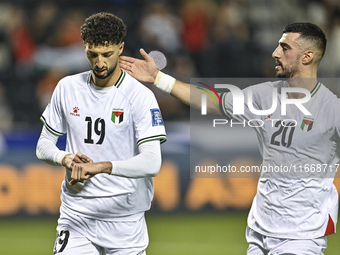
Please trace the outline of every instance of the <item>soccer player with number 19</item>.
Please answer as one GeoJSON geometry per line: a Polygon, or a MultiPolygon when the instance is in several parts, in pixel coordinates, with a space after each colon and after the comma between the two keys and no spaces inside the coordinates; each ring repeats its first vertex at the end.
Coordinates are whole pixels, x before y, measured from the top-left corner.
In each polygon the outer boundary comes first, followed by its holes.
{"type": "Polygon", "coordinates": [[[65,179],[62,184],[60,215],[57,228],[57,238],[54,249],[54,254],[67,255],[107,255],[111,254],[128,255],[144,254],[149,241],[144,214],[150,207],[153,194],[153,186],[152,177],[158,174],[161,163],[161,155],[160,144],[166,141],[165,129],[159,108],[153,93],[128,74],[120,69],[118,59],[124,48],[123,39],[126,33],[126,28],[122,20],[110,13],[98,13],[87,18],[81,29],[81,35],[88,60],[92,70],[63,78],[57,85],[50,102],[41,116],[43,127],[37,146],[37,157],[50,164],[66,167],[65,179]],[[59,136],[67,134],[66,151],[59,150],[56,145],[59,136]]]}
{"type": "MultiPolygon", "coordinates": [[[[248,218],[248,226],[246,232],[246,237],[249,244],[247,255],[282,255],[286,254],[307,255],[321,255],[327,246],[327,235],[335,233],[338,210],[338,194],[333,182],[334,176],[339,158],[336,151],[340,144],[340,100],[317,79],[317,69],[326,49],[326,37],[322,30],[316,25],[309,23],[293,23],[285,27],[278,46],[274,51],[272,55],[276,63],[275,69],[277,77],[286,79],[254,85],[243,90],[243,95],[246,99],[251,89],[253,101],[253,108],[257,110],[269,110],[275,98],[280,105],[272,114],[266,116],[252,113],[250,103],[244,103],[244,114],[234,114],[232,93],[224,93],[220,95],[222,107],[216,106],[212,100],[207,102],[208,113],[223,114],[228,118],[247,121],[251,119],[260,119],[265,125],[255,128],[263,161],[263,167],[279,167],[292,165],[297,168],[290,173],[276,173],[262,172],[259,181],[257,191],[248,218]],[[310,100],[303,105],[311,115],[307,116],[294,105],[288,105],[286,117],[281,112],[281,91],[285,91],[284,87],[291,90],[302,89],[310,93],[310,100]],[[309,171],[313,165],[319,167],[327,165],[327,172],[315,172],[309,171]],[[281,118],[297,120],[298,125],[294,126],[288,123],[282,125],[281,118]],[[272,91],[280,91],[274,99],[272,91]]],[[[120,67],[139,80],[152,83],[165,92],[196,108],[201,109],[201,96],[204,92],[193,85],[183,83],[170,76],[158,71],[152,59],[141,49],[144,60],[127,57],[120,57],[120,67]]],[[[282,95],[290,99],[304,99],[303,93],[290,92],[282,95]]]]}

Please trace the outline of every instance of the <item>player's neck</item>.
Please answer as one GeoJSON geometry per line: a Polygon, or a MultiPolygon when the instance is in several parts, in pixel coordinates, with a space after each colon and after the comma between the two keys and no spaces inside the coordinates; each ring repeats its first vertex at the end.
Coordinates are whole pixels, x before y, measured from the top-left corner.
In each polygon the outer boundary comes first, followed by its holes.
{"type": "MultiPolygon", "coordinates": [[[[310,92],[312,91],[318,82],[317,77],[317,68],[314,68],[310,67],[308,68],[303,68],[298,71],[293,77],[288,79],[289,86],[291,87],[302,88],[306,89],[310,92]]],[[[298,95],[293,95],[293,98],[298,98],[303,97],[305,96],[300,93],[294,93],[298,95]]]]}
{"type": "Polygon", "coordinates": [[[112,74],[108,78],[104,79],[101,79],[97,78],[92,72],[92,80],[95,85],[99,87],[109,87],[114,86],[117,82],[122,73],[121,69],[117,66],[117,67],[112,74]]]}
{"type": "MultiPolygon", "coordinates": [[[[310,78],[290,78],[288,81],[290,87],[301,88],[307,89],[310,93],[313,90],[316,85],[317,85],[318,81],[316,77],[310,78]]],[[[305,95],[301,93],[289,93],[289,98],[301,98],[305,97],[305,95]]]]}

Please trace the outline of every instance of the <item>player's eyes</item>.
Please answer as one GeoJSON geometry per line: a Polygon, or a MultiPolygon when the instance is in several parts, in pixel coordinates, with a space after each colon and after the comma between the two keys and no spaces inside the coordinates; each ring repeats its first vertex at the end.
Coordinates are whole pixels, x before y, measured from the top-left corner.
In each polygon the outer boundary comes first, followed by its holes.
{"type": "Polygon", "coordinates": [[[88,52],[87,54],[90,58],[94,58],[98,56],[96,53],[94,53],[88,52]]]}
{"type": "MultiPolygon", "coordinates": [[[[87,56],[90,58],[94,58],[98,57],[98,53],[91,52],[87,52],[87,56]]],[[[113,54],[113,52],[110,52],[106,53],[102,54],[101,53],[102,57],[107,58],[111,57],[113,54]]]]}
{"type": "Polygon", "coordinates": [[[103,57],[107,58],[111,56],[112,56],[113,53],[105,53],[107,54],[103,54],[103,57]]]}

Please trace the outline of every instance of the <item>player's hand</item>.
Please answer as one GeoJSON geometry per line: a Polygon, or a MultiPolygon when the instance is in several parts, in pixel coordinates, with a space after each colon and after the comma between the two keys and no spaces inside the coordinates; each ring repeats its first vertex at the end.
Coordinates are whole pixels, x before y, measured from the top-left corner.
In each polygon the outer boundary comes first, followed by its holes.
{"type": "Polygon", "coordinates": [[[68,183],[72,186],[79,182],[84,182],[82,181],[87,180],[97,174],[101,173],[105,173],[110,174],[112,166],[111,162],[104,162],[94,163],[90,162],[92,163],[76,163],[72,165],[72,172],[71,176],[72,180],[68,183]]]}
{"type": "Polygon", "coordinates": [[[87,156],[86,155],[79,152],[78,153],[72,154],[68,154],[64,157],[62,161],[62,165],[69,169],[70,170],[72,170],[73,164],[80,163],[91,163],[94,161],[87,156]]]}
{"type": "Polygon", "coordinates": [[[145,82],[154,84],[158,71],[157,67],[152,57],[149,56],[144,50],[145,49],[140,49],[140,52],[144,60],[142,60],[130,57],[122,56],[119,59],[119,64],[120,68],[138,80],[142,82],[145,82]]]}

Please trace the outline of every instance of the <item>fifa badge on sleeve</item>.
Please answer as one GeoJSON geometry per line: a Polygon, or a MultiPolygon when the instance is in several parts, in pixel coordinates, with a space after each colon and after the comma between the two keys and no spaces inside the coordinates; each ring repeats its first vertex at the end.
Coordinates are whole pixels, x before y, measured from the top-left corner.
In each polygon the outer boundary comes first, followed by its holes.
{"type": "Polygon", "coordinates": [[[164,125],[162,117],[159,109],[155,108],[156,109],[150,109],[152,117],[152,126],[159,126],[164,125]]]}

